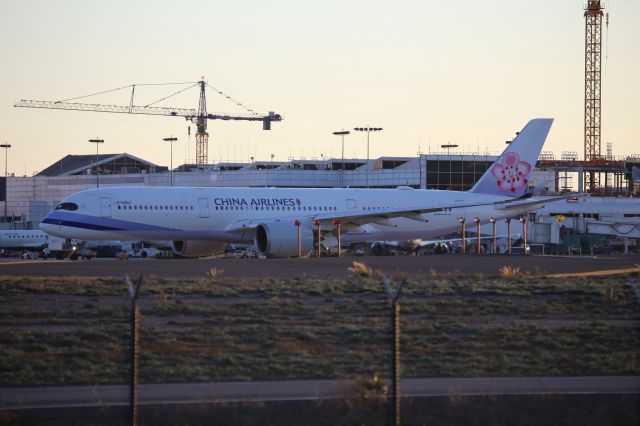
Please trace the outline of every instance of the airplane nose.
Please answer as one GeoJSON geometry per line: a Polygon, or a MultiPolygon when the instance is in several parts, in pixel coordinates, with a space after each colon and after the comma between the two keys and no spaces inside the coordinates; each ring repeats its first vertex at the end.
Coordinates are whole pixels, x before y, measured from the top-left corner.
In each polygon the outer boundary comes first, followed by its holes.
{"type": "Polygon", "coordinates": [[[59,226],[52,223],[45,223],[45,222],[49,216],[48,214],[43,221],[39,224],[39,228],[44,232],[50,235],[58,236],[59,226]]]}
{"type": "Polygon", "coordinates": [[[45,223],[41,222],[39,225],[39,228],[44,232],[49,233],[49,232],[53,227],[52,225],[45,223]]]}

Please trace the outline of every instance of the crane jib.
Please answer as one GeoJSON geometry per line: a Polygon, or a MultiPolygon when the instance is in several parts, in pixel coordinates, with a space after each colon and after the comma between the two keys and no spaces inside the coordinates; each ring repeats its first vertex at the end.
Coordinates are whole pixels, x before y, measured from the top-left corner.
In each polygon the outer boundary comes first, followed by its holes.
{"type": "Polygon", "coordinates": [[[134,106],[133,99],[136,85],[129,86],[91,94],[67,100],[59,101],[29,100],[24,99],[15,103],[13,107],[66,110],[75,111],[97,112],[131,114],[170,116],[174,117],[179,116],[197,124],[199,136],[196,140],[196,165],[204,165],[208,163],[207,145],[208,135],[206,131],[208,120],[262,121],[264,130],[270,130],[272,121],[278,122],[283,120],[283,116],[270,111],[267,115],[260,114],[214,88],[219,93],[247,110],[249,114],[216,113],[210,114],[206,110],[205,86],[209,85],[204,81],[200,81],[195,84],[149,104],[145,106],[134,106]],[[151,106],[195,86],[200,86],[200,96],[198,109],[151,106]],[[129,105],[119,105],[92,103],[70,102],[70,100],[89,97],[123,89],[128,87],[132,88],[130,101],[129,105]]]}

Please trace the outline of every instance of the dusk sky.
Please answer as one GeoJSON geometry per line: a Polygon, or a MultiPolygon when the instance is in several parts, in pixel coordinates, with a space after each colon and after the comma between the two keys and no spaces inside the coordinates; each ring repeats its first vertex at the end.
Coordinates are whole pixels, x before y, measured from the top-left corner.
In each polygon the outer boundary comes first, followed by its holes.
{"type": "MultiPolygon", "coordinates": [[[[203,75],[208,83],[259,112],[277,111],[286,118],[266,133],[259,122],[209,122],[209,161],[248,161],[250,156],[266,161],[273,152],[276,161],[302,157],[340,157],[340,140],[332,131],[368,125],[385,128],[371,137],[371,156],[413,156],[421,152],[437,151],[442,143],[460,144],[459,151],[497,152],[533,117],[552,117],[556,119],[544,149],[559,155],[564,151],[583,153],[584,37],[583,0],[387,1],[336,1],[308,2],[289,0],[230,2],[208,1],[1,1],[0,5],[0,143],[10,143],[8,172],[31,175],[68,154],[95,154],[95,146],[86,140],[97,137],[105,140],[101,153],[128,153],[162,165],[169,165],[169,145],[161,139],[171,135],[180,139],[174,146],[174,166],[195,157],[193,130],[189,147],[186,121],[180,118],[14,108],[12,103],[21,99],[62,100],[132,84],[198,81],[203,75]]],[[[640,154],[640,0],[613,0],[603,3],[610,14],[610,28],[603,35],[602,153],[611,141],[615,155],[640,154]]],[[[137,87],[135,104],[146,105],[186,86],[137,87]]],[[[158,106],[197,108],[198,92],[195,88],[162,102],[158,106]]],[[[209,90],[207,102],[208,112],[245,112],[226,99],[209,90]]],[[[346,138],[346,156],[366,156],[366,135],[354,133],[346,138]]],[[[78,101],[129,105],[130,89],[78,101]]]]}

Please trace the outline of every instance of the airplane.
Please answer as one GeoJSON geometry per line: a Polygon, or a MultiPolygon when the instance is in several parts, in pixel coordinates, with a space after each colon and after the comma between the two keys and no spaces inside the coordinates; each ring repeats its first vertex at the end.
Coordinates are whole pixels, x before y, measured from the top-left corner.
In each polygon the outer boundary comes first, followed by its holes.
{"type": "Polygon", "coordinates": [[[441,190],[414,189],[407,187],[391,189],[316,188],[127,187],[106,187],[87,190],[67,196],[41,221],[40,228],[51,235],[85,240],[110,239],[169,240],[175,255],[187,257],[208,256],[224,252],[226,244],[255,244],[258,254],[269,257],[291,257],[311,251],[319,238],[323,246],[334,242],[339,231],[342,243],[422,239],[433,238],[459,231],[461,219],[471,224],[476,217],[484,224],[491,218],[497,219],[522,215],[548,202],[567,197],[538,197],[528,190],[530,175],[553,122],[550,118],[532,119],[472,188],[465,192],[441,190]]]}
{"type": "Polygon", "coordinates": [[[48,244],[49,236],[44,232],[40,230],[2,230],[0,233],[0,249],[11,249],[15,250],[28,249],[39,249],[43,248],[48,244]]]}

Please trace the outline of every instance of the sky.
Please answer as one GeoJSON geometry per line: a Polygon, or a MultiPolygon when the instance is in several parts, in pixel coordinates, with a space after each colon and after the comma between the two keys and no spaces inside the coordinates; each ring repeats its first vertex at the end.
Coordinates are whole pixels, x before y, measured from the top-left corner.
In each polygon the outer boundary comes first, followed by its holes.
{"type": "MultiPolygon", "coordinates": [[[[559,157],[564,150],[583,154],[584,34],[583,0],[503,0],[395,1],[326,0],[321,2],[286,0],[230,2],[226,1],[51,1],[33,0],[22,2],[0,0],[0,143],[11,143],[8,155],[8,173],[31,176],[67,154],[95,154],[91,138],[104,139],[100,153],[128,153],[168,167],[171,147],[161,139],[172,135],[178,138],[173,148],[173,166],[195,158],[194,133],[187,135],[187,123],[183,118],[14,108],[13,103],[21,99],[63,100],[133,84],[206,81],[220,91],[259,112],[275,111],[285,118],[264,132],[260,122],[209,121],[209,162],[240,161],[298,158],[340,157],[340,139],[331,132],[365,126],[384,128],[370,137],[370,156],[414,156],[419,152],[441,151],[440,144],[459,144],[458,151],[496,153],[533,117],[552,117],[556,119],[544,148],[559,157]]],[[[602,154],[612,142],[614,155],[640,154],[640,0],[610,0],[604,3],[611,22],[603,37],[602,154]]],[[[137,86],[134,104],[147,105],[188,86],[137,86]]],[[[213,91],[207,91],[208,112],[244,113],[244,109],[213,91]]],[[[157,106],[197,108],[199,92],[194,88],[161,102],[157,106]]],[[[366,157],[366,135],[354,132],[345,138],[346,157],[366,157]]],[[[131,89],[77,100],[82,102],[129,105],[131,89]]]]}

